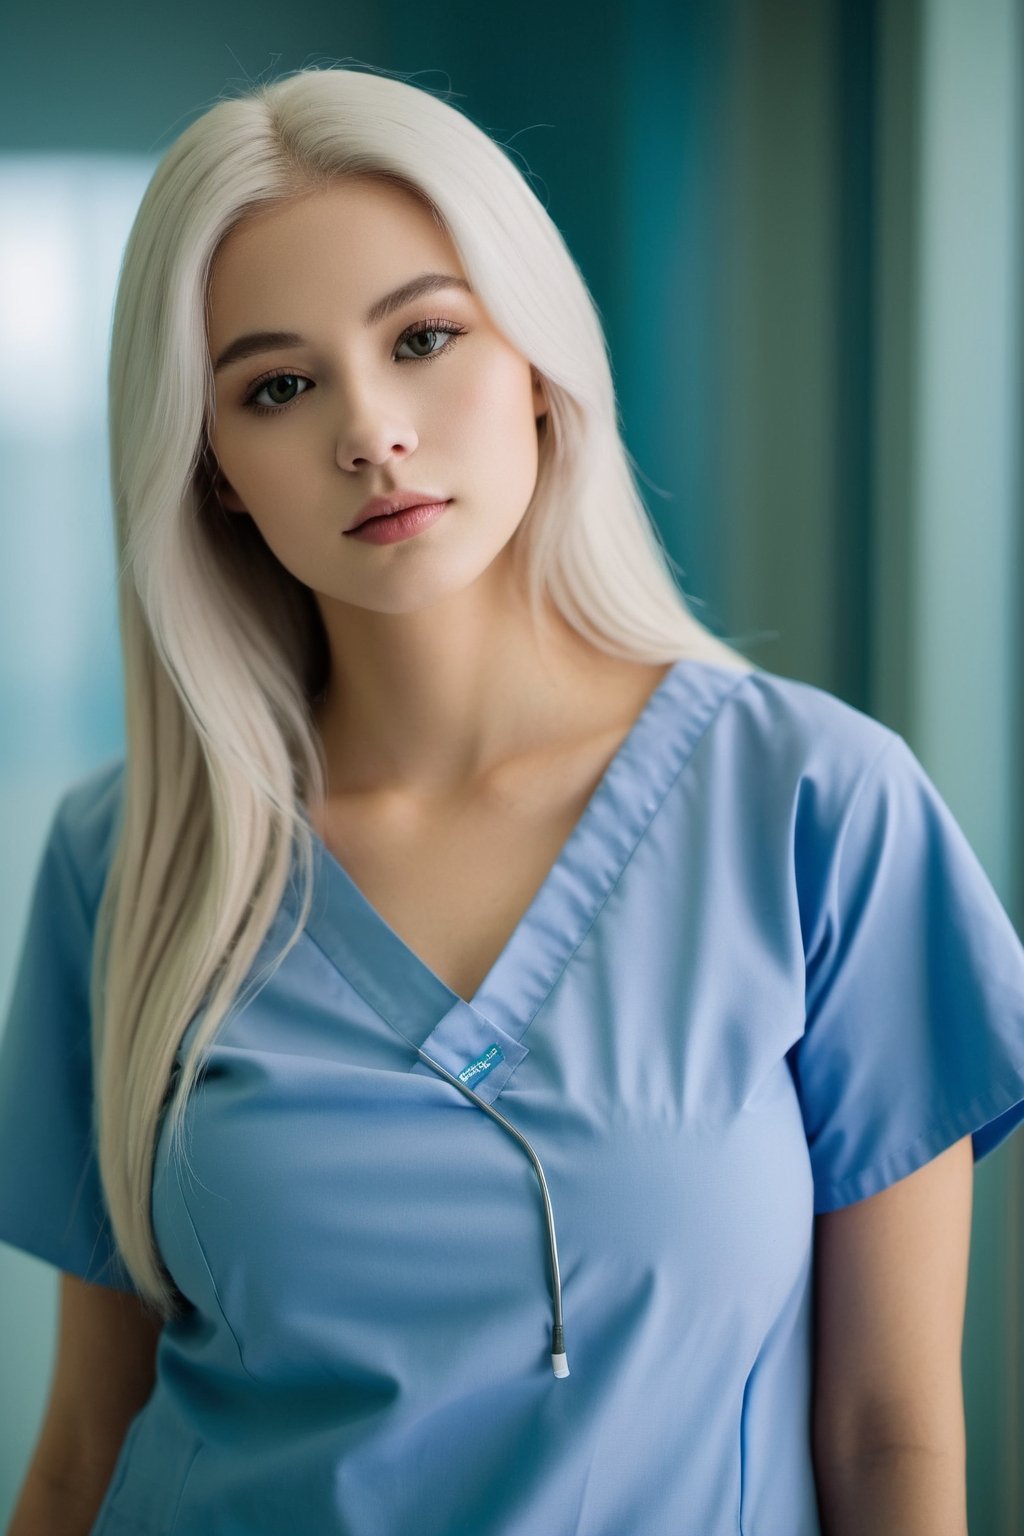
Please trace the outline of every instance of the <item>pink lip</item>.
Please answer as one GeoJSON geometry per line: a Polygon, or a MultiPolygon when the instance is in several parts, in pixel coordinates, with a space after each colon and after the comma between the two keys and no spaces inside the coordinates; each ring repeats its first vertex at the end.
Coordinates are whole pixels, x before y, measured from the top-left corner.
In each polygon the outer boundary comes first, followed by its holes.
{"type": "Polygon", "coordinates": [[[355,529],[347,530],[347,534],[359,540],[380,545],[396,543],[410,538],[420,533],[437,521],[447,509],[448,500],[431,504],[413,506],[388,515],[378,516],[370,519],[355,529]]]}
{"type": "Polygon", "coordinates": [[[387,515],[421,505],[436,505],[446,499],[432,493],[407,490],[397,491],[392,495],[385,497],[378,496],[371,499],[361,508],[354,522],[346,531],[352,532],[370,518],[387,515]]]}

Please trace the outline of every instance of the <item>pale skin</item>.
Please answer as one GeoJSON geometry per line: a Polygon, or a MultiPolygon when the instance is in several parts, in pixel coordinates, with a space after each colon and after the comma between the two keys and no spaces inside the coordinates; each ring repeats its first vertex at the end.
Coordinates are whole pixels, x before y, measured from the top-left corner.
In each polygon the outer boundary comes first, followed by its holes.
{"type": "MultiPolygon", "coordinates": [[[[525,800],[524,826],[544,828],[544,838],[508,835],[520,886],[485,938],[479,971],[553,856],[593,782],[666,668],[616,661],[586,643],[553,615],[543,650],[511,581],[511,546],[536,484],[537,418],[548,408],[542,385],[471,294],[448,289],[411,302],[374,328],[362,325],[369,305],[421,271],[466,275],[451,246],[416,201],[381,183],[349,183],[251,219],[223,242],[212,269],[209,339],[211,359],[245,332],[270,329],[298,332],[306,341],[250,358],[218,373],[211,441],[223,474],[218,493],[227,512],[251,516],[280,561],[315,593],[331,644],[331,685],[318,716],[335,804],[357,798],[377,854],[393,823],[405,837],[441,818],[445,836],[429,850],[434,873],[465,824],[465,854],[525,800]],[[403,544],[377,547],[343,537],[364,501],[397,485],[453,496],[454,504],[436,526],[403,544]],[[409,325],[430,318],[466,328],[448,356],[399,362],[426,348],[397,341],[409,325]],[[280,418],[254,416],[241,405],[255,377],[277,370],[312,383],[279,390],[280,418]]],[[[967,1137],[876,1196],[815,1218],[814,1452],[824,1536],[962,1536],[966,1531],[961,1350],[973,1189],[971,1138],[967,1137]]],[[[90,1529],[130,1421],[152,1391],[159,1327],[133,1301],[66,1273],[61,1280],[61,1330],[47,1414],[9,1536],[90,1529]]],[[[460,891],[473,868],[492,861],[468,856],[451,885],[460,891]]]]}
{"type": "MultiPolygon", "coordinates": [[[[442,289],[367,330],[361,316],[379,297],[420,271],[466,274],[451,244],[413,197],[373,182],[340,184],[257,218],[224,241],[211,272],[209,342],[213,360],[235,337],[259,328],[297,331],[308,343],[248,359],[216,376],[216,422],[209,436],[224,475],[223,507],[251,515],[280,560],[315,591],[332,647],[332,686],[319,716],[336,799],[355,796],[377,843],[360,867],[368,880],[380,848],[454,807],[458,816],[441,817],[454,889],[468,886],[474,851],[513,797],[495,794],[496,785],[522,785],[561,752],[586,790],[665,669],[613,662],[552,617],[552,646],[542,654],[510,575],[513,542],[537,479],[537,418],[548,408],[543,387],[473,294],[442,289]],[[457,498],[439,523],[404,544],[373,548],[340,535],[366,499],[398,483],[457,498]],[[410,322],[437,317],[468,330],[437,362],[396,362],[396,341],[410,322]],[[288,386],[277,397],[294,399],[278,418],[255,418],[240,405],[253,378],[276,367],[310,378],[316,389],[288,386]],[[457,826],[467,826],[467,850],[460,866],[452,851],[457,826]],[[596,752],[566,756],[569,741],[596,743],[596,752]]],[[[815,1224],[815,1455],[838,1515],[844,1469],[886,1447],[910,1446],[946,1463],[953,1486],[945,1507],[953,1531],[963,1480],[963,1405],[960,1364],[972,1200],[970,1136],[875,1197],[818,1218],[815,1224]]],[[[503,919],[508,928],[562,839],[561,826],[503,919]]],[[[405,932],[426,899],[405,868],[405,932]]],[[[498,932],[477,969],[484,972],[502,935],[498,932]]],[[[434,875],[445,849],[430,847],[434,875]]],[[[459,913],[463,941],[474,925],[459,913]]],[[[379,906],[392,894],[377,886],[379,906]]]]}
{"type": "Polygon", "coordinates": [[[305,344],[277,347],[215,373],[215,419],[208,434],[222,474],[217,493],[225,510],[251,516],[279,560],[314,593],[330,640],[330,684],[316,716],[336,797],[349,791],[426,812],[457,803],[565,741],[622,721],[624,730],[667,668],[617,660],[591,646],[553,612],[543,636],[537,635],[513,579],[512,548],[537,480],[539,419],[548,409],[542,381],[496,326],[476,294],[450,287],[413,300],[369,328],[363,316],[379,298],[424,272],[467,276],[453,245],[414,196],[382,181],[348,179],[254,216],[223,240],[211,269],[207,333],[212,362],[241,335],[262,329],[298,333],[305,344]],[[407,487],[455,499],[439,522],[410,540],[384,547],[364,543],[343,534],[369,497],[407,487]],[[258,416],[243,405],[254,380],[272,370],[295,373],[256,396],[279,414],[258,416]],[[421,329],[426,319],[462,328],[458,338],[421,329]],[[418,321],[419,335],[399,340],[418,321]]]}
{"type": "Polygon", "coordinates": [[[618,746],[668,667],[615,659],[583,639],[549,607],[538,633],[516,579],[514,545],[535,488],[539,460],[538,421],[548,410],[542,379],[497,328],[469,281],[453,245],[417,198],[388,182],[347,179],[262,211],[224,239],[211,267],[207,336],[216,392],[209,440],[219,466],[218,495],[227,515],[249,515],[280,562],[315,595],[328,638],[331,670],[325,698],[313,707],[327,768],[327,803],[308,807],[312,825],[379,913],[459,996],[472,998],[544,879],[618,746]],[[452,501],[440,522],[402,543],[378,546],[345,535],[367,499],[406,488],[452,501]],[[457,279],[367,322],[374,305],[424,272],[457,279]],[[269,329],[294,339],[229,363],[224,355],[241,337],[269,329]],[[272,414],[255,414],[245,403],[254,398],[272,414]]]}
{"type": "MultiPolygon", "coordinates": [[[[343,183],[252,219],[223,242],[212,270],[209,321],[210,358],[243,333],[269,328],[298,332],[306,341],[240,362],[216,375],[216,417],[210,437],[224,477],[218,493],[226,510],[251,515],[280,560],[315,592],[331,643],[331,685],[318,717],[337,803],[356,795],[377,844],[359,874],[379,866],[381,845],[448,808],[444,844],[429,849],[434,862],[449,852],[456,827],[467,826],[468,851],[450,884],[464,887],[484,825],[514,798],[494,791],[544,779],[539,767],[559,759],[586,789],[666,669],[613,661],[553,617],[544,655],[511,579],[513,542],[534,488],[538,460],[537,419],[548,408],[542,385],[473,295],[450,289],[413,302],[376,327],[364,327],[363,313],[384,294],[422,271],[466,275],[452,246],[417,202],[387,184],[343,183]],[[365,500],[398,485],[456,497],[440,523],[405,543],[377,548],[342,536],[365,500]],[[427,317],[463,326],[467,333],[433,363],[394,360],[419,348],[397,342],[404,328],[427,317]],[[241,405],[253,379],[275,369],[311,380],[258,398],[296,398],[275,418],[254,416],[241,405]]],[[[816,1219],[814,1448],[827,1536],[863,1529],[958,1536],[965,1530],[964,1431],[960,1364],[973,1193],[971,1138],[965,1138],[880,1194],[816,1219]]],[[[518,909],[563,839],[564,825],[536,855],[536,869],[512,904],[518,909]]],[[[510,909],[493,928],[479,974],[518,912],[510,909]]],[[[409,933],[416,918],[410,906],[395,925],[409,933]]],[[[390,893],[373,891],[379,908],[390,893]]]]}

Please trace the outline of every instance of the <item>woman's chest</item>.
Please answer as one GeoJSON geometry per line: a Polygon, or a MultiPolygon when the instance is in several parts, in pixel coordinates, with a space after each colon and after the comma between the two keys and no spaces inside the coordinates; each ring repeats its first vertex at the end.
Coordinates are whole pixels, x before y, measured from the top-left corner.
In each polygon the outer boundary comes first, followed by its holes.
{"type": "Polygon", "coordinates": [[[333,800],[318,829],[323,842],[369,903],[402,940],[454,993],[466,1000],[475,995],[550,872],[582,814],[606,766],[608,751],[593,750],[571,765],[536,772],[528,783],[499,797],[471,799],[445,813],[368,813],[365,807],[333,800]]]}
{"type": "Polygon", "coordinates": [[[555,739],[505,764],[477,789],[428,807],[422,799],[361,793],[332,793],[313,826],[324,844],[369,904],[414,954],[463,1000],[474,998],[550,874],[624,744],[670,668],[637,664],[614,666],[606,661],[602,671],[589,681],[555,739]]]}
{"type": "Polygon", "coordinates": [[[307,932],[215,1043],[194,1111],[187,1181],[166,1180],[153,1198],[162,1253],[180,1288],[195,1297],[214,1282],[252,1375],[274,1375],[284,1328],[287,1365],[322,1373],[325,1352],[343,1368],[394,1359],[396,1319],[412,1330],[411,1355],[425,1343],[431,1363],[465,1358],[465,1318],[489,1334],[498,1325],[509,1358],[543,1363],[550,1294],[543,1194],[523,1145],[417,1056],[421,1045],[450,1073],[461,1073],[491,1038],[514,1042],[520,1054],[492,1102],[531,1145],[547,1179],[581,1370],[586,1353],[580,1319],[619,1327],[593,1310],[591,1285],[607,1282],[617,1296],[649,1298],[659,1317],[692,1319],[686,1352],[706,1336],[710,1306],[729,1340],[743,1317],[753,1351],[806,1258],[813,1206],[808,1151],[786,1052],[802,1028],[804,972],[797,911],[787,923],[785,878],[725,879],[714,815],[696,818],[687,794],[659,801],[643,836],[615,834],[634,802],[623,794],[612,818],[577,841],[475,1006],[458,1004],[422,969],[421,958],[469,994],[494,954],[476,951],[477,975],[466,969],[467,939],[479,946],[484,926],[471,901],[450,899],[467,863],[466,887],[484,904],[541,844],[514,819],[505,838],[493,826],[481,861],[482,831],[441,828],[412,861],[375,835],[364,869],[355,826],[339,851],[379,911],[369,912],[340,872],[326,868],[307,932]],[[464,926],[450,946],[434,912],[464,926]],[[456,1050],[468,1025],[480,1024],[471,1049],[456,1050]],[[400,875],[380,884],[390,865],[406,869],[413,902],[400,875]],[[525,1337],[505,1337],[518,1317],[525,1337]]]}

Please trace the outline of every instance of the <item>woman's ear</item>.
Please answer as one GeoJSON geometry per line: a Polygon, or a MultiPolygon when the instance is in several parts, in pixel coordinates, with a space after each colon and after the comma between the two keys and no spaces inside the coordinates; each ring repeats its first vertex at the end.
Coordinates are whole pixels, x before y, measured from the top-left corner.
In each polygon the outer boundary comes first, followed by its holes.
{"type": "Polygon", "coordinates": [[[215,491],[224,509],[229,512],[246,513],[247,509],[234,489],[222,474],[218,472],[214,484],[215,491]]]}
{"type": "Polygon", "coordinates": [[[202,460],[214,492],[225,511],[242,513],[248,510],[243,503],[220,469],[216,457],[208,442],[203,451],[202,460]]]}
{"type": "Polygon", "coordinates": [[[549,407],[543,381],[536,367],[531,367],[531,374],[533,385],[533,397],[537,424],[541,422],[547,414],[549,407]]]}

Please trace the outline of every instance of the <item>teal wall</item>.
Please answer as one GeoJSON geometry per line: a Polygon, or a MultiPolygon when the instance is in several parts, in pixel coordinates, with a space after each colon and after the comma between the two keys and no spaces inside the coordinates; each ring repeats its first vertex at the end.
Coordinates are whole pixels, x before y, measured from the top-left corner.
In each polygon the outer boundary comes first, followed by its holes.
{"type": "MultiPolygon", "coordinates": [[[[686,594],[704,620],[768,668],[824,686],[903,733],[950,804],[1020,930],[1024,932],[1024,822],[1015,791],[1024,780],[1024,520],[1021,499],[1021,0],[645,0],[485,10],[476,5],[209,3],[154,10],[99,5],[22,8],[5,26],[0,121],[0,195],[9,211],[33,184],[62,230],[66,264],[44,278],[68,300],[67,314],[42,304],[33,342],[18,287],[26,259],[0,230],[0,344],[7,387],[24,390],[0,412],[0,779],[19,815],[7,818],[1,892],[0,993],[6,992],[24,918],[29,880],[52,805],[69,780],[121,747],[120,691],[102,394],[110,299],[120,247],[150,168],[185,125],[228,89],[305,64],[348,59],[416,75],[517,151],[585,275],[607,329],[627,442],[686,594]]],[[[1024,1531],[1024,1147],[1016,1136],[978,1170],[964,1359],[971,1536],[1024,1531]]],[[[52,1363],[56,1274],[31,1257],[0,1247],[4,1328],[0,1366],[0,1524],[5,1521],[38,1428],[52,1363]]]]}

